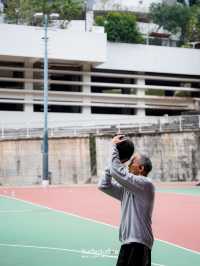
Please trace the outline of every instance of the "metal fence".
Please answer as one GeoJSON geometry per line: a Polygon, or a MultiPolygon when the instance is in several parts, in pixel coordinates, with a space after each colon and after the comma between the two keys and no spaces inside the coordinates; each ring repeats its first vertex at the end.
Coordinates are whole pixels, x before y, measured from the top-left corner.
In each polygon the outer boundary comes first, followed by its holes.
{"type": "MultiPolygon", "coordinates": [[[[129,134],[146,133],[172,132],[191,131],[200,130],[200,115],[189,115],[191,116],[186,116],[160,117],[152,120],[148,120],[148,118],[142,119],[141,121],[131,122],[124,122],[117,123],[116,121],[112,123],[105,122],[105,124],[94,125],[81,122],[80,124],[77,120],[77,123],[72,125],[68,124],[67,126],[64,125],[60,126],[50,125],[48,133],[49,133],[49,137],[63,137],[67,136],[71,137],[80,136],[88,136],[89,134],[100,135],[123,133],[129,134]]],[[[30,126],[30,123],[24,126],[20,126],[6,127],[6,125],[1,125],[0,130],[0,140],[6,139],[31,138],[41,138],[43,134],[43,127],[38,127],[30,126]]]]}

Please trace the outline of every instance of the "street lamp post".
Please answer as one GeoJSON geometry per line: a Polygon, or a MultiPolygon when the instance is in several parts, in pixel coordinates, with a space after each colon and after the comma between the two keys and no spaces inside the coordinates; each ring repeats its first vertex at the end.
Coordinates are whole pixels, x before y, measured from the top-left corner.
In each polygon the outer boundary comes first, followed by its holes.
{"type": "MultiPolygon", "coordinates": [[[[43,18],[44,30],[44,38],[43,36],[44,42],[44,68],[43,70],[44,74],[43,87],[44,85],[43,108],[44,118],[43,135],[42,156],[42,185],[46,186],[50,183],[49,176],[49,161],[48,150],[49,152],[48,146],[48,14],[38,13],[37,13],[33,16],[36,18],[43,18]]],[[[55,13],[53,13],[49,15],[51,19],[55,18],[55,19],[59,18],[59,14],[55,13]]]]}
{"type": "Polygon", "coordinates": [[[48,155],[48,15],[46,14],[44,14],[44,102],[43,106],[44,110],[44,119],[43,138],[43,167],[42,184],[44,185],[48,185],[49,183],[49,178],[48,155]]]}

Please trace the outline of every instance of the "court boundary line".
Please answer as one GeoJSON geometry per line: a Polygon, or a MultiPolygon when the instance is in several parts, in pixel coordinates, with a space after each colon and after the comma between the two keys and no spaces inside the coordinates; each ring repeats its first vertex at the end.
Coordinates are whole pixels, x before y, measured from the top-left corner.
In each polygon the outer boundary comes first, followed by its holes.
{"type": "MultiPolygon", "coordinates": [[[[70,216],[78,218],[84,220],[92,222],[103,225],[108,226],[115,229],[118,229],[118,226],[112,225],[104,222],[98,221],[97,220],[86,217],[81,216],[77,214],[71,213],[66,211],[58,210],[53,208],[47,207],[47,206],[35,203],[25,200],[10,196],[6,195],[4,195],[0,193],[0,197],[5,198],[11,199],[14,200],[23,202],[34,206],[38,206],[38,207],[47,209],[51,211],[60,213],[69,215],[70,216]]],[[[169,245],[174,246],[176,247],[184,250],[195,254],[200,255],[200,252],[190,249],[184,247],[176,244],[174,243],[159,239],[155,238],[156,241],[162,242],[169,245]]]]}
{"type": "MultiPolygon", "coordinates": [[[[153,180],[154,185],[159,188],[165,188],[164,185],[169,186],[171,187],[169,188],[175,188],[177,187],[173,187],[172,184],[175,185],[179,185],[179,184],[183,185],[184,184],[183,188],[188,188],[199,187],[196,185],[200,182],[196,181],[189,181],[181,182],[183,181],[177,182],[160,182],[153,180]]],[[[77,187],[96,187],[96,183],[87,184],[83,183],[75,184],[71,183],[73,184],[68,183],[70,184],[51,184],[50,188],[60,188],[77,187]]],[[[22,185],[24,186],[16,185],[5,185],[1,188],[10,189],[15,189],[32,188],[43,188],[45,189],[49,187],[47,186],[48,187],[41,185],[43,184],[34,184],[30,185],[22,185]]]]}
{"type": "Polygon", "coordinates": [[[101,255],[98,253],[83,250],[72,249],[62,248],[53,247],[45,246],[28,245],[16,244],[0,243],[0,247],[10,247],[23,248],[27,248],[44,249],[51,250],[62,251],[66,251],[66,252],[82,254],[87,255],[92,255],[96,256],[101,257],[116,258],[116,256],[112,255],[101,255]]]}
{"type": "MultiPolygon", "coordinates": [[[[51,188],[87,188],[96,188],[96,184],[71,184],[67,185],[51,185],[51,188]]],[[[7,189],[11,190],[18,189],[33,189],[31,188],[38,189],[48,189],[48,187],[45,187],[41,185],[40,186],[36,185],[28,185],[26,186],[4,186],[3,189],[7,189]]],[[[182,193],[178,193],[171,191],[172,192],[159,191],[159,189],[176,189],[175,187],[169,188],[158,187],[156,190],[156,193],[165,193],[179,195],[195,197],[200,196],[198,195],[194,195],[185,193],[187,194],[182,193]],[[158,188],[158,192],[157,190],[158,188]]],[[[196,189],[199,187],[195,184],[199,182],[194,183],[189,182],[188,185],[192,187],[188,187],[188,189],[196,189]]],[[[183,187],[183,189],[187,189],[187,187],[183,187]]],[[[156,186],[156,183],[153,184],[156,186]]]]}
{"type": "Polygon", "coordinates": [[[163,193],[168,194],[176,195],[177,197],[177,195],[180,196],[184,196],[188,197],[186,196],[193,197],[200,197],[200,195],[188,194],[190,193],[186,194],[183,193],[179,192],[181,193],[177,192],[174,192],[170,191],[172,192],[167,191],[169,192],[165,191],[156,191],[156,193],[165,194],[163,193]]]}
{"type": "MultiPolygon", "coordinates": [[[[113,255],[99,254],[98,252],[94,253],[96,252],[85,251],[84,249],[82,250],[72,249],[62,248],[52,247],[44,246],[28,245],[14,244],[0,243],[0,247],[7,247],[22,248],[26,248],[41,249],[52,250],[61,251],[66,252],[64,251],[71,253],[77,253],[83,255],[88,255],[103,258],[116,258],[118,257],[113,255]]],[[[159,266],[168,266],[166,265],[160,264],[152,262],[152,265],[159,266]]]]}

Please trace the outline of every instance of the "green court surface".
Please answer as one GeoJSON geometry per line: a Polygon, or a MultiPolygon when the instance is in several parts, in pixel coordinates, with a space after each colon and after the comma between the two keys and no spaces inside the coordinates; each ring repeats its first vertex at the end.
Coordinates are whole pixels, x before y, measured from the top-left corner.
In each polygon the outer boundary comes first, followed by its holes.
{"type": "MultiPolygon", "coordinates": [[[[11,198],[5,197],[0,197],[0,255],[0,265],[5,266],[42,266],[46,265],[51,266],[115,266],[120,244],[118,240],[118,232],[117,228],[98,222],[72,215],[59,211],[36,205],[11,198]]],[[[154,245],[152,259],[152,266],[200,266],[200,253],[188,250],[157,240],[154,245]]]]}
{"type": "Polygon", "coordinates": [[[159,192],[165,192],[178,194],[185,195],[196,196],[200,196],[200,187],[194,187],[190,188],[157,188],[156,191],[159,192]]]}

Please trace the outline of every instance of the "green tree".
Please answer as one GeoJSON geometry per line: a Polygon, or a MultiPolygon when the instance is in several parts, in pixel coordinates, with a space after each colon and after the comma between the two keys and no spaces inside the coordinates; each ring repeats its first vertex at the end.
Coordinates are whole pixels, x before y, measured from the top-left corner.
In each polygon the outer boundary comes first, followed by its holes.
{"type": "Polygon", "coordinates": [[[104,16],[97,16],[95,20],[97,25],[106,27],[105,28],[105,32],[106,30],[108,40],[114,42],[135,43],[143,43],[144,41],[142,36],[137,27],[136,18],[133,14],[129,13],[128,13],[111,12],[104,16]]]}
{"type": "Polygon", "coordinates": [[[29,25],[33,23],[33,17],[36,12],[40,12],[49,14],[52,13],[59,13],[60,17],[59,19],[64,21],[74,19],[78,19],[83,15],[84,9],[84,0],[56,0],[52,1],[44,0],[7,0],[7,3],[5,9],[5,13],[7,21],[12,23],[21,24],[25,24],[29,25]]]}
{"type": "Polygon", "coordinates": [[[188,6],[196,5],[200,3],[200,0],[178,0],[176,1],[185,5],[190,5],[188,6]]]}
{"type": "Polygon", "coordinates": [[[52,6],[53,11],[54,11],[60,14],[60,17],[65,20],[80,19],[83,14],[85,8],[84,7],[85,4],[83,0],[54,0],[52,6]]]}
{"type": "Polygon", "coordinates": [[[191,17],[191,8],[185,5],[178,3],[177,3],[173,5],[169,5],[165,3],[152,3],[150,7],[150,16],[152,20],[154,23],[159,25],[159,27],[163,27],[163,29],[167,30],[173,34],[179,34],[180,36],[180,43],[183,44],[187,43],[190,34],[189,31],[189,24],[191,17]]]}
{"type": "Polygon", "coordinates": [[[200,41],[200,4],[196,5],[193,5],[191,8],[191,15],[188,28],[189,32],[189,41],[200,41]]]}

